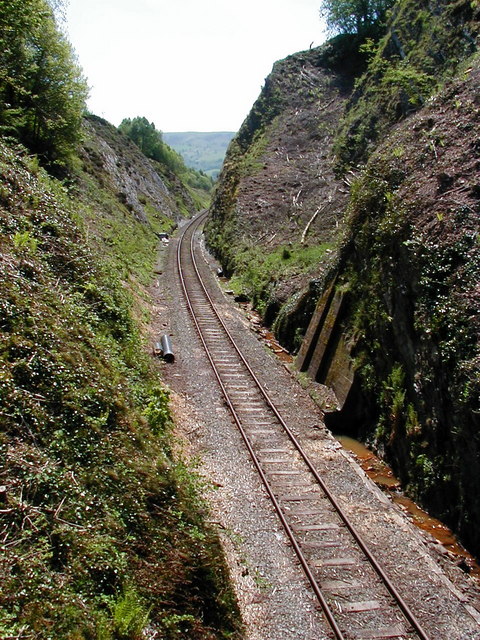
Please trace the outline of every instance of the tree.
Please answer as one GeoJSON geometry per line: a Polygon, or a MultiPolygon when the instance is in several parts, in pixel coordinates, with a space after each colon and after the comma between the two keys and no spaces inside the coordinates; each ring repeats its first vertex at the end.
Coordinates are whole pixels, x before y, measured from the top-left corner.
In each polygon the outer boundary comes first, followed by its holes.
{"type": "Polygon", "coordinates": [[[154,123],[150,123],[145,117],[136,117],[132,119],[128,118],[123,120],[119,127],[120,132],[124,134],[136,144],[145,156],[161,164],[175,174],[183,183],[195,189],[199,189],[209,193],[213,186],[213,180],[201,172],[195,170],[186,166],[182,156],[163,141],[162,132],[156,129],[154,123]]]}
{"type": "Polygon", "coordinates": [[[45,157],[47,161],[64,161],[79,140],[88,89],[70,45],[57,26],[52,8],[46,0],[0,0],[0,132],[16,136],[33,151],[45,157]]]}
{"type": "Polygon", "coordinates": [[[154,123],[150,123],[145,117],[136,117],[132,119],[128,118],[123,120],[118,129],[136,144],[146,156],[152,159],[159,160],[163,143],[161,132],[156,129],[154,123]]]}
{"type": "Polygon", "coordinates": [[[173,172],[179,174],[186,170],[182,157],[167,145],[164,143],[161,132],[156,129],[154,123],[149,123],[145,117],[135,117],[133,120],[128,118],[123,120],[118,129],[136,144],[146,156],[169,167],[173,172]]]}
{"type": "Polygon", "coordinates": [[[395,0],[322,0],[320,11],[321,17],[325,19],[330,33],[356,33],[362,36],[373,27],[382,24],[385,19],[387,10],[394,4],[395,0]]]}

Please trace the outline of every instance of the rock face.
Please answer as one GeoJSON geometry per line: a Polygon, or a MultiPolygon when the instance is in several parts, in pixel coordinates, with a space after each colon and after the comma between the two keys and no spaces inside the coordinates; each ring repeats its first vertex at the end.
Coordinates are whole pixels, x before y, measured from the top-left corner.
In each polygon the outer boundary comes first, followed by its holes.
{"type": "Polygon", "coordinates": [[[428,507],[450,523],[477,552],[480,547],[478,528],[471,525],[480,517],[478,497],[479,429],[479,294],[480,260],[478,239],[479,223],[479,199],[477,190],[479,158],[472,132],[480,127],[477,91],[480,74],[478,60],[463,77],[450,85],[415,116],[400,125],[373,154],[351,202],[350,234],[338,278],[349,291],[350,300],[345,330],[358,338],[354,353],[362,391],[361,410],[353,408],[361,433],[384,451],[405,483],[428,507]]]}
{"type": "Polygon", "coordinates": [[[96,116],[89,116],[84,122],[86,137],[82,158],[86,169],[96,175],[100,174],[110,190],[140,222],[148,223],[148,212],[154,210],[159,214],[171,219],[179,220],[185,211],[181,212],[178,205],[178,195],[190,215],[196,211],[191,197],[175,175],[162,166],[154,163],[143,155],[137,146],[106,121],[96,116]]]}
{"type": "MultiPolygon", "coordinates": [[[[207,226],[208,242],[228,273],[236,272],[242,252],[265,246],[267,254],[280,249],[288,261],[290,252],[302,251],[313,245],[330,245],[337,236],[348,197],[348,188],[343,179],[335,176],[332,149],[333,137],[352,84],[352,74],[334,71],[325,64],[329,48],[303,52],[276,63],[259,98],[229,148],[212,206],[210,221],[207,226]]],[[[301,302],[292,296],[308,286],[312,278],[325,270],[328,260],[323,264],[299,265],[288,272],[288,278],[272,273],[266,290],[254,292],[263,300],[266,321],[272,321],[287,301],[297,309],[297,316],[304,315],[303,308],[310,296],[303,296],[301,302]]]]}
{"type": "Polygon", "coordinates": [[[387,458],[412,494],[435,514],[449,523],[476,554],[480,552],[479,415],[479,198],[479,112],[478,7],[465,1],[432,3],[403,0],[394,5],[387,34],[374,49],[369,43],[370,57],[363,69],[355,38],[340,37],[318,50],[300,53],[276,64],[262,93],[229,150],[213,204],[208,239],[213,249],[235,281],[253,282],[250,295],[285,346],[298,348],[306,333],[298,364],[318,381],[336,387],[342,410],[326,418],[334,428],[361,436],[387,458]],[[330,248],[304,269],[271,268],[274,254],[291,250],[305,257],[312,247],[327,242],[330,248]],[[262,280],[257,274],[262,268],[270,275],[262,280]],[[359,77],[353,90],[352,78],[356,73],[359,77]]]}

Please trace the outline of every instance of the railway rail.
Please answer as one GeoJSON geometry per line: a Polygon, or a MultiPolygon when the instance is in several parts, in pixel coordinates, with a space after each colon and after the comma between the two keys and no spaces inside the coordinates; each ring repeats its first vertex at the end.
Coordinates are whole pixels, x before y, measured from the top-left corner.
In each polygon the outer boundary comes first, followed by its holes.
{"type": "Polygon", "coordinates": [[[184,229],[177,246],[177,267],[187,306],[225,400],[294,551],[336,640],[367,640],[395,638],[406,640],[431,640],[399,592],[366,544],[326,484],[250,366],[218,312],[203,280],[195,256],[195,234],[206,217],[203,213],[184,229]]]}

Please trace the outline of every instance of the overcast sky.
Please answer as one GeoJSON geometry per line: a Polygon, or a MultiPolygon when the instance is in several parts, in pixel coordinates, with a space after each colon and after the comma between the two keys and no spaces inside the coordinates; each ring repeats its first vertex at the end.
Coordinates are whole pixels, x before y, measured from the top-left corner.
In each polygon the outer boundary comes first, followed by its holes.
{"type": "Polygon", "coordinates": [[[325,40],[324,29],[319,17],[320,0],[69,0],[67,11],[67,33],[91,87],[89,109],[117,126],[124,117],[145,116],[163,131],[237,131],[250,109],[275,61],[293,53],[319,45],[325,40]]]}

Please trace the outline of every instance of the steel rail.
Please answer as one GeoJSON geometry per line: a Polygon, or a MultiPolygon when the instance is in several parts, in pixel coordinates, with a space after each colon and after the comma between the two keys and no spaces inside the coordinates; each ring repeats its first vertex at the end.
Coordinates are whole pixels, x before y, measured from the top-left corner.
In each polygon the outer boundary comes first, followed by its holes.
{"type": "Polygon", "coordinates": [[[431,640],[403,598],[384,571],[356,528],[351,522],[336,499],[328,488],[300,443],[289,427],[245,358],[218,312],[200,274],[194,253],[194,235],[206,216],[207,212],[198,216],[186,227],[179,241],[177,249],[177,266],[182,287],[189,311],[201,341],[230,411],[246,445],[250,455],[289,538],[305,573],[318,599],[326,618],[338,640],[344,640],[344,636],[339,628],[289,524],[285,517],[281,506],[271,488],[259,460],[254,451],[218,371],[203,335],[192,306],[182,271],[180,252],[186,231],[192,229],[190,244],[190,258],[199,284],[213,312],[228,338],[265,400],[291,441],[337,514],[402,612],[414,631],[421,640],[431,640]]]}
{"type": "MultiPolygon", "coordinates": [[[[306,575],[318,600],[326,618],[334,633],[337,640],[346,640],[338,625],[298,543],[293,532],[284,515],[282,508],[272,490],[258,458],[253,449],[239,417],[233,405],[206,343],[190,300],[181,268],[179,268],[180,279],[189,311],[215,376],[223,394],[228,407],[240,432],[252,460],[260,476],[264,486],[271,500],[306,575]]],[[[177,257],[179,261],[181,245],[179,241],[177,257]]],[[[200,224],[199,222],[192,234],[192,239],[195,231],[200,224]]],[[[195,264],[195,271],[198,273],[195,264]]],[[[202,281],[198,281],[203,285],[202,281]]]]}

